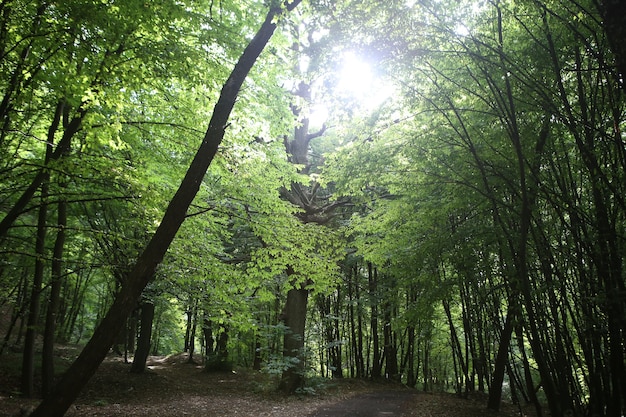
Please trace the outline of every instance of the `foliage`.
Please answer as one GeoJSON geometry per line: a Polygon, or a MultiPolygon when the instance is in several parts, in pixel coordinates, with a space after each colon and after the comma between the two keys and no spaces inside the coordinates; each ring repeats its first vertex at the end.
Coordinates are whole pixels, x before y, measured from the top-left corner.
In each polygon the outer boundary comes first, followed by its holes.
{"type": "MultiPolygon", "coordinates": [[[[280,19],[281,28],[255,66],[235,106],[218,156],[203,180],[186,219],[144,296],[156,302],[154,353],[170,353],[181,347],[187,331],[227,333],[235,365],[251,364],[257,352],[267,373],[282,373],[296,358],[282,357],[282,306],[290,289],[305,287],[317,299],[309,308],[306,342],[311,369],[326,375],[344,372],[361,377],[396,372],[410,385],[428,389],[499,391],[496,375],[506,376],[519,399],[537,403],[536,386],[553,413],[622,415],[626,400],[618,387],[626,382],[622,349],[626,306],[624,299],[624,96],[613,53],[594,2],[489,1],[386,1],[312,1],[280,19]],[[342,89],[342,62],[350,53],[368,62],[376,79],[365,94],[342,89]],[[313,136],[299,160],[291,150],[298,131],[313,136]],[[329,115],[323,126],[313,126],[312,115],[322,107],[329,115]],[[388,90],[384,100],[377,101],[374,85],[388,90]],[[316,210],[326,215],[323,222],[310,213],[316,210]]],[[[14,318],[25,317],[39,260],[45,265],[44,300],[51,294],[54,235],[66,231],[57,335],[64,342],[85,341],[124,284],[130,267],[155,230],[199,144],[223,82],[266,11],[267,2],[101,1],[28,2],[17,0],[0,5],[0,304],[14,307],[14,318]],[[46,207],[44,248],[37,249],[37,223],[46,207]],[[58,225],[56,210],[67,201],[67,225],[58,225]]]]}

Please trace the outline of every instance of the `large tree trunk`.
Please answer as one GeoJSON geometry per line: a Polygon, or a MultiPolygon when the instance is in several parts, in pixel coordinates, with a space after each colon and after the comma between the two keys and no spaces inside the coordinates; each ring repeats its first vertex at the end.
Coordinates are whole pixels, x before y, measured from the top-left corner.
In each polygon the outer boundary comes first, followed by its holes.
{"type": "Polygon", "coordinates": [[[287,299],[283,316],[283,321],[287,329],[284,336],[283,355],[284,360],[290,362],[288,368],[283,372],[279,386],[279,390],[288,394],[293,393],[304,384],[304,335],[309,291],[303,287],[290,289],[287,295],[287,299]]]}
{"type": "MultiPolygon", "coordinates": [[[[132,269],[123,287],[116,297],[110,309],[79,356],[71,366],[55,389],[54,394],[44,400],[30,417],[62,417],[72,404],[105,357],[116,335],[131,312],[143,290],[153,276],[156,269],[165,254],[186,216],[187,210],[197,193],[208,168],[212,161],[224,136],[230,115],[241,87],[246,77],[275,30],[277,17],[284,11],[279,5],[270,9],[262,26],[244,51],[224,85],[215,107],[205,136],[191,164],[176,193],[172,199],[157,230],[132,269]]],[[[285,10],[292,10],[301,0],[295,0],[285,10]]]]}

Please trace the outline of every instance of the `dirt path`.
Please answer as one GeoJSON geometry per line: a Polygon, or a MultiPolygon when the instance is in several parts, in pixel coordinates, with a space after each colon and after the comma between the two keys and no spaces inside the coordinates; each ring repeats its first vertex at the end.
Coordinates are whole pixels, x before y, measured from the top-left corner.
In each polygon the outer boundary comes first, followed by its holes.
{"type": "MultiPolygon", "coordinates": [[[[489,413],[485,407],[487,397],[475,395],[466,400],[453,394],[420,392],[394,384],[361,380],[330,380],[316,388],[313,395],[284,397],[276,391],[276,379],[266,374],[243,370],[230,373],[206,373],[201,365],[188,363],[186,354],[163,357],[150,357],[148,370],[143,374],[129,374],[130,365],[111,355],[101,366],[69,411],[66,417],[295,417],[519,417],[516,407],[508,406],[499,413],[489,413]]],[[[7,365],[20,362],[19,355],[12,356],[5,354],[0,360],[0,417],[15,417],[36,406],[40,402],[19,397],[19,373],[7,365]]]]}
{"type": "Polygon", "coordinates": [[[329,406],[323,406],[307,416],[310,417],[341,417],[345,416],[358,417],[398,417],[402,415],[403,411],[412,400],[417,392],[410,390],[394,390],[392,391],[379,391],[358,395],[352,398],[344,400],[329,406]]]}

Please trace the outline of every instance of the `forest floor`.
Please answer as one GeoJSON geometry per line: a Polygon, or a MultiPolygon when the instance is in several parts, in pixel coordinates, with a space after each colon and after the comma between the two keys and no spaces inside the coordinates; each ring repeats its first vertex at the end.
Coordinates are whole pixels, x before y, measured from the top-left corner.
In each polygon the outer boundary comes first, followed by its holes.
{"type": "MultiPolygon", "coordinates": [[[[294,396],[286,398],[275,392],[275,384],[267,375],[248,371],[225,373],[206,373],[199,364],[188,364],[185,354],[165,357],[150,357],[148,370],[143,374],[131,374],[129,365],[120,358],[111,356],[104,362],[66,415],[71,417],[88,416],[115,417],[127,416],[162,417],[186,416],[195,417],[259,417],[263,416],[282,417],[377,417],[381,416],[396,417],[510,417],[524,415],[514,406],[505,404],[500,414],[485,410],[486,398],[477,396],[467,399],[446,393],[426,393],[407,388],[399,384],[381,383],[349,379],[321,382],[306,395],[294,396]]],[[[27,410],[34,408],[39,401],[25,399],[16,394],[19,387],[18,378],[6,365],[7,354],[2,356],[0,370],[0,415],[9,417],[28,415],[27,410]]]]}

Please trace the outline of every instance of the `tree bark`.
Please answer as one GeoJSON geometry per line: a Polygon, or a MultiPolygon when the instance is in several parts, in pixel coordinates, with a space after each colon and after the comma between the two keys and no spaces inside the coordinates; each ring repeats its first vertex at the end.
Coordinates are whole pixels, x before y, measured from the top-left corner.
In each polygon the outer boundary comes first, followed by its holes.
{"type": "Polygon", "coordinates": [[[46,200],[48,191],[48,181],[46,180],[42,185],[42,189],[41,193],[42,199],[41,206],[39,210],[37,231],[36,238],[36,257],[34,275],[30,296],[27,325],[25,337],[22,361],[21,390],[23,395],[29,398],[34,397],[34,378],[35,356],[35,340],[37,333],[39,321],[40,306],[40,302],[45,264],[43,259],[45,247],[47,204],[46,200]]]}
{"type": "Polygon", "coordinates": [[[287,361],[291,362],[288,367],[283,373],[279,385],[279,390],[284,393],[289,394],[293,393],[304,384],[304,335],[309,291],[302,287],[289,289],[283,317],[283,321],[287,329],[284,337],[283,354],[283,358],[287,361]]]}
{"type": "Polygon", "coordinates": [[[356,355],[357,377],[364,378],[366,374],[365,367],[365,363],[363,355],[364,344],[363,329],[363,319],[364,313],[362,307],[360,298],[359,281],[359,270],[357,265],[355,265],[355,298],[357,301],[357,344],[356,355]]]}
{"type": "MultiPolygon", "coordinates": [[[[49,187],[50,175],[49,170],[41,169],[41,205],[39,209],[36,237],[36,246],[35,251],[36,255],[34,275],[29,306],[28,320],[22,362],[22,375],[21,388],[24,395],[30,398],[34,396],[34,382],[35,340],[38,327],[40,307],[40,296],[44,275],[45,242],[47,230],[46,224],[47,220],[48,204],[47,200],[49,187]]],[[[56,109],[54,118],[48,130],[45,163],[47,164],[53,159],[53,152],[54,135],[60,123],[63,105],[59,104],[56,109]]],[[[58,149],[65,150],[66,146],[60,143],[58,149]]]]}
{"type": "Polygon", "coordinates": [[[333,346],[330,351],[331,353],[331,363],[333,367],[332,374],[333,378],[343,378],[342,345],[340,342],[341,340],[340,314],[343,309],[341,305],[341,295],[340,286],[337,289],[337,295],[334,310],[334,316],[332,321],[334,334],[333,346]]]}
{"type": "Polygon", "coordinates": [[[508,354],[512,335],[514,327],[514,307],[509,304],[504,326],[501,332],[498,350],[495,360],[494,369],[490,386],[487,408],[495,411],[499,411],[502,395],[502,386],[504,381],[504,377],[509,356],[508,354]]]}
{"type": "Polygon", "coordinates": [[[54,246],[53,253],[50,293],[46,315],[46,321],[44,331],[42,359],[42,392],[44,397],[48,396],[51,392],[54,384],[54,344],[55,340],[62,282],[63,255],[66,236],[65,228],[67,223],[67,201],[61,200],[58,205],[57,212],[57,233],[54,246]]]}
{"type": "MultiPolygon", "coordinates": [[[[229,118],[242,85],[250,70],[276,29],[276,18],[283,13],[283,9],[279,6],[270,9],[261,27],[244,51],[224,85],[214,109],[206,134],[182,182],[170,203],[158,228],[132,269],[123,287],[116,297],[110,309],[79,356],[70,367],[51,395],[36,408],[31,417],[62,417],[72,404],[105,357],[116,335],[135,305],[137,300],[155,272],[186,216],[186,212],[196,195],[208,168],[212,161],[224,136],[229,118]]],[[[298,5],[301,0],[295,0],[284,9],[289,12],[298,5]]]]}
{"type": "Polygon", "coordinates": [[[227,372],[232,371],[233,365],[229,358],[228,344],[229,336],[229,329],[227,325],[221,323],[219,335],[216,340],[215,347],[212,353],[208,354],[207,355],[205,366],[205,371],[210,372],[227,372]]]}
{"type": "Polygon", "coordinates": [[[202,328],[205,351],[205,359],[211,356],[214,352],[214,346],[215,342],[213,332],[213,327],[212,329],[213,324],[211,320],[209,319],[208,314],[204,312],[203,320],[203,324],[202,328]]]}
{"type": "Polygon", "coordinates": [[[187,325],[186,349],[188,353],[187,363],[192,364],[194,363],[195,344],[196,336],[197,321],[198,303],[198,299],[194,300],[192,305],[187,313],[188,318],[187,325]]]}
{"type": "Polygon", "coordinates": [[[383,355],[385,363],[385,375],[387,379],[394,381],[400,381],[400,376],[398,366],[398,359],[395,333],[392,327],[392,311],[393,307],[391,301],[386,301],[384,305],[384,314],[383,337],[384,342],[383,345],[383,355]]]}
{"type": "Polygon", "coordinates": [[[139,337],[131,368],[131,372],[136,373],[142,373],[145,371],[147,359],[150,352],[152,328],[155,310],[155,306],[153,302],[149,300],[145,300],[141,305],[140,326],[140,330],[139,337]]]}
{"type": "Polygon", "coordinates": [[[255,334],[255,336],[254,357],[252,369],[256,371],[260,371],[262,366],[262,355],[261,357],[262,346],[261,339],[259,333],[255,334]]]}
{"type": "Polygon", "coordinates": [[[373,379],[377,379],[381,377],[382,365],[381,355],[379,343],[378,320],[378,300],[377,277],[377,271],[369,261],[368,264],[368,279],[371,314],[371,334],[373,345],[372,349],[373,351],[373,358],[371,372],[371,376],[373,379]]]}
{"type": "Polygon", "coordinates": [[[626,69],[626,37],[626,3],[622,0],[605,0],[597,3],[599,7],[603,20],[604,29],[611,48],[615,57],[615,62],[617,70],[617,74],[618,82],[623,89],[625,85],[626,69]]]}

